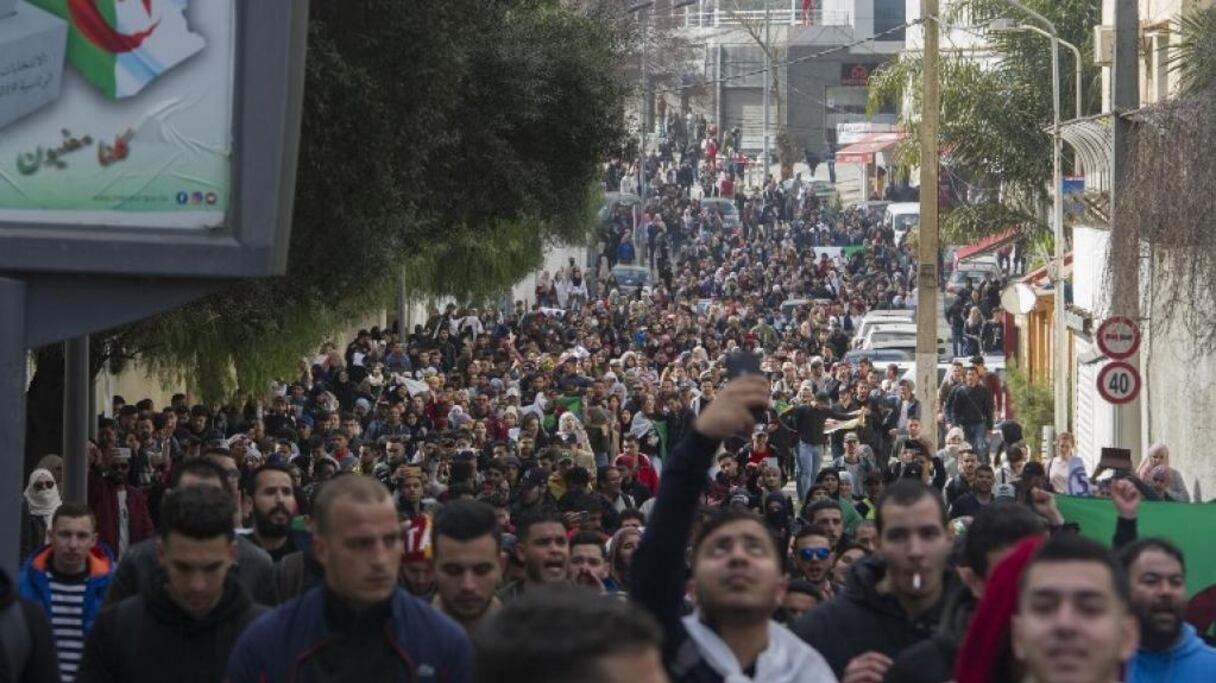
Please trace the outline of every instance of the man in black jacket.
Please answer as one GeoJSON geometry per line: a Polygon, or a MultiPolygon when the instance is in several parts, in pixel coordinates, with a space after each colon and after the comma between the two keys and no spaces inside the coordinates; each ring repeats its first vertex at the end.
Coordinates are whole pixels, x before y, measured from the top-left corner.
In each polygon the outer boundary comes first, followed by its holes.
{"type": "Polygon", "coordinates": [[[54,639],[45,613],[39,604],[21,598],[13,581],[6,572],[0,569],[0,681],[19,683],[59,683],[60,677],[54,639]]]}
{"type": "Polygon", "coordinates": [[[797,473],[796,488],[799,500],[805,500],[813,482],[817,476],[827,442],[827,438],[824,432],[826,421],[830,418],[845,421],[857,417],[857,413],[834,410],[828,404],[829,398],[826,393],[814,394],[810,387],[803,387],[799,392],[802,403],[783,414],[779,419],[782,425],[797,432],[799,440],[796,453],[797,473]]]}
{"type": "Polygon", "coordinates": [[[892,484],[879,500],[876,518],[880,543],[876,554],[854,564],[845,591],[804,615],[793,627],[794,632],[823,654],[838,677],[846,683],[880,683],[896,655],[910,646],[929,637],[936,627],[953,583],[945,568],[952,543],[944,505],[939,493],[919,480],[904,478],[892,484]]]}
{"type": "Polygon", "coordinates": [[[957,592],[945,608],[938,631],[931,637],[903,651],[895,660],[885,679],[889,683],[944,683],[955,679],[955,660],[978,602],[982,598],[989,573],[1013,548],[1020,540],[1029,536],[1047,534],[1047,522],[1027,506],[1008,502],[997,502],[981,510],[969,528],[964,540],[963,551],[958,573],[967,590],[957,592]]]}
{"type": "Polygon", "coordinates": [[[956,386],[949,391],[944,407],[947,430],[956,425],[962,428],[966,438],[976,452],[982,456],[987,453],[987,434],[994,426],[994,399],[989,389],[980,382],[980,372],[975,366],[967,367],[964,384],[956,386]]]}
{"type": "Polygon", "coordinates": [[[213,683],[222,679],[230,651],[241,632],[267,609],[254,604],[230,570],[238,554],[232,522],[235,509],[232,499],[219,488],[193,485],[169,493],[162,507],[157,553],[161,568],[141,594],[130,597],[100,615],[88,637],[77,678],[78,683],[110,682],[137,683],[163,681],[213,683]]]}

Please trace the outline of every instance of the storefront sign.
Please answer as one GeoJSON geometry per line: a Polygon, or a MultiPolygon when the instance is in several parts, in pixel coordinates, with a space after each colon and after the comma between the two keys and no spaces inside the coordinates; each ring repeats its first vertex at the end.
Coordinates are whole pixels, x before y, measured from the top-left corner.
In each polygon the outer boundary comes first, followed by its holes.
{"type": "Polygon", "coordinates": [[[841,85],[846,86],[866,86],[873,70],[878,65],[859,63],[842,63],[841,68],[841,85]]]}

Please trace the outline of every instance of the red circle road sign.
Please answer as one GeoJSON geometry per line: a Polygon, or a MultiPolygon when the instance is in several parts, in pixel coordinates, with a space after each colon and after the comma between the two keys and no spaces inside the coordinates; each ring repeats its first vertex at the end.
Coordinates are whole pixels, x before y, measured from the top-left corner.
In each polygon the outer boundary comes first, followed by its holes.
{"type": "Polygon", "coordinates": [[[1096,334],[1096,339],[1099,349],[1107,356],[1113,359],[1122,360],[1132,355],[1137,351],[1141,341],[1140,331],[1134,320],[1123,316],[1113,316],[1105,320],[1099,327],[1096,334]]]}
{"type": "Polygon", "coordinates": [[[1127,363],[1119,361],[1107,364],[1099,373],[1097,377],[1097,388],[1101,396],[1110,403],[1118,405],[1129,403],[1137,397],[1141,387],[1141,377],[1135,367],[1127,363]]]}

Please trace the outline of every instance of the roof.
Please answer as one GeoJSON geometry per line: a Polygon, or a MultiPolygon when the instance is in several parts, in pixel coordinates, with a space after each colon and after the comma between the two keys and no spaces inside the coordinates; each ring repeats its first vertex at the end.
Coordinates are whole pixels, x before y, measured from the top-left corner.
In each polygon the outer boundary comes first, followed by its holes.
{"type": "Polygon", "coordinates": [[[972,244],[963,247],[957,250],[954,256],[956,261],[961,261],[980,254],[997,249],[1009,242],[1015,240],[1018,234],[1015,228],[1009,228],[1002,232],[987,237],[972,244]]]}
{"type": "MultiPolygon", "coordinates": [[[[1048,266],[1045,265],[1027,274],[1020,280],[1036,288],[1040,288],[1051,284],[1048,278],[1048,266]]],[[[1062,276],[1065,279],[1071,276],[1072,265],[1073,261],[1073,252],[1069,251],[1064,257],[1064,265],[1062,276]]]]}
{"type": "Polygon", "coordinates": [[[861,139],[854,143],[838,150],[835,155],[835,163],[872,163],[874,154],[891,148],[908,136],[904,132],[879,132],[865,135],[861,139]]]}

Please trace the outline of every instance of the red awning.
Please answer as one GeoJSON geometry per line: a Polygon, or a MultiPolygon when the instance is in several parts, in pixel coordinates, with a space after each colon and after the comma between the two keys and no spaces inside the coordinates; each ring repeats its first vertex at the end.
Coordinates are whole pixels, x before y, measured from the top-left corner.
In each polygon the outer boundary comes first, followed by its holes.
{"type": "Polygon", "coordinates": [[[874,154],[892,148],[907,136],[902,132],[879,132],[867,134],[856,142],[837,151],[835,157],[835,162],[839,164],[869,164],[874,163],[874,154]]]}
{"type": "Polygon", "coordinates": [[[1017,238],[1017,229],[1011,228],[1000,233],[990,236],[970,245],[965,246],[957,250],[954,256],[956,262],[997,249],[1009,242],[1017,238]]]}
{"type": "MultiPolygon", "coordinates": [[[[1048,277],[1048,267],[1045,265],[1021,277],[1021,281],[1034,287],[1040,287],[1049,284],[1048,277]]],[[[1069,251],[1064,255],[1064,267],[1062,276],[1066,278],[1071,275],[1073,259],[1073,252],[1069,251]]]]}

